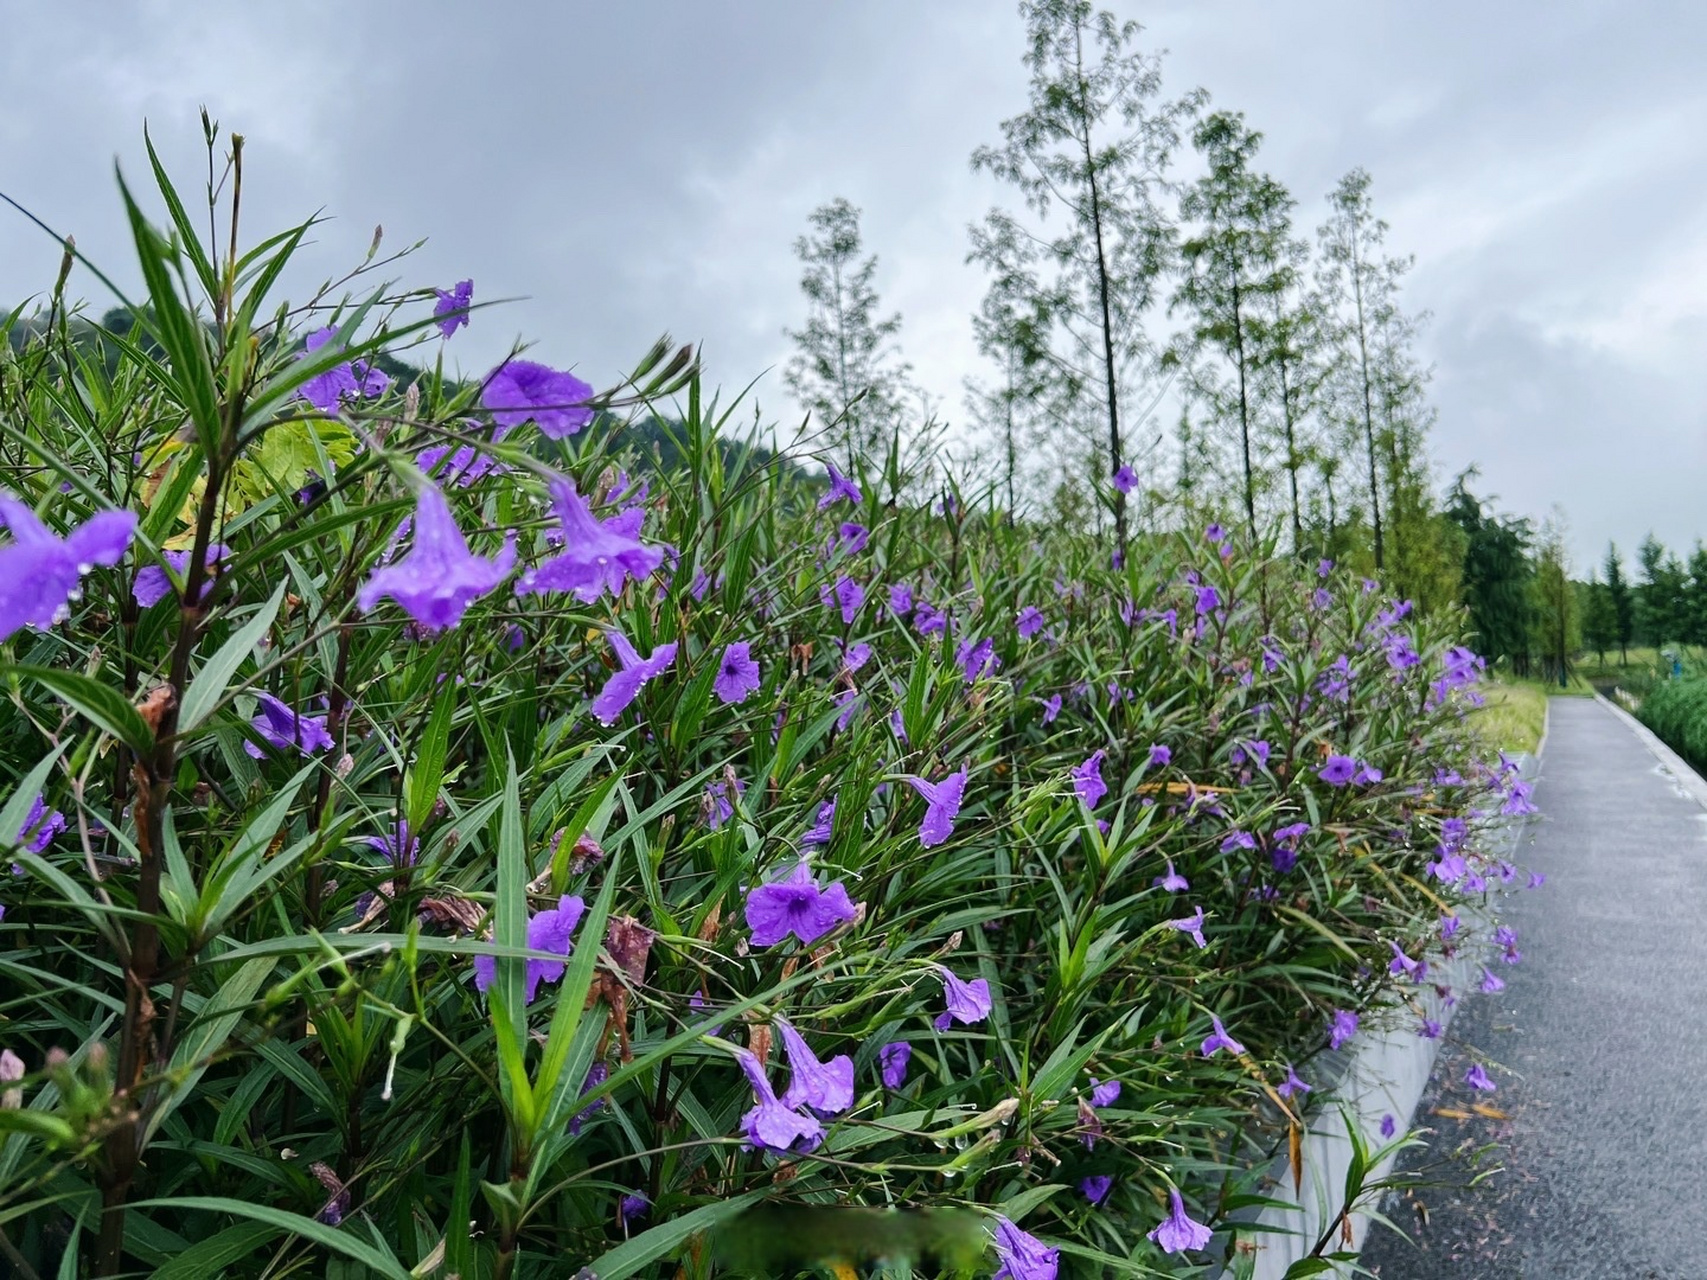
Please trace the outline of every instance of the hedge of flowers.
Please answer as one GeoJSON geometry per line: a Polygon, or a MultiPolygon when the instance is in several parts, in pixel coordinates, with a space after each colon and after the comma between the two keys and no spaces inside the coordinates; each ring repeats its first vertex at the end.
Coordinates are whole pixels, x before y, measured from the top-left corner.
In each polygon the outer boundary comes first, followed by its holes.
{"type": "MultiPolygon", "coordinates": [[[[1457,904],[1516,872],[1478,854],[1479,819],[1528,805],[1510,763],[1485,760],[1464,719],[1480,666],[1450,630],[1325,563],[1301,565],[1221,529],[1141,538],[1127,549],[1003,518],[950,487],[925,504],[889,497],[880,476],[817,471],[719,442],[731,412],[702,399],[697,370],[663,346],[612,391],[519,356],[464,381],[442,371],[474,309],[473,288],[363,291],[374,263],[298,308],[270,298],[303,227],[230,260],[204,244],[163,174],[164,232],[126,198],[149,293],[128,336],[93,330],[59,314],[0,352],[0,604],[2,831],[16,874],[0,884],[0,1225],[6,1256],[43,1274],[79,1255],[88,1274],[261,1275],[709,1275],[717,1229],[756,1204],[961,1209],[980,1214],[970,1266],[1005,1276],[1194,1274],[1240,1249],[1233,1211],[1279,1193],[1262,1175],[1303,1123],[1317,1057],[1376,1020],[1403,1019],[1433,957],[1465,943],[1457,904]],[[665,469],[633,447],[623,423],[674,398],[682,465],[665,469]]],[[[789,1265],[868,1264],[798,1240],[789,1265]]]]}

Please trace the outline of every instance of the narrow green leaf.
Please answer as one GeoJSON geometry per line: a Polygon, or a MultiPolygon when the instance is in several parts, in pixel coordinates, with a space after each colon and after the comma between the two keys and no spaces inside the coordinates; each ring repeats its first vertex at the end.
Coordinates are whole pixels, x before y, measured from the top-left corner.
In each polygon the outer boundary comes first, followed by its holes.
{"type": "Polygon", "coordinates": [[[588,1269],[602,1280],[625,1280],[653,1262],[673,1252],[693,1236],[735,1216],[764,1197],[765,1191],[754,1191],[720,1202],[707,1205],[645,1231],[604,1254],[590,1264],[588,1269]]]}
{"type": "Polygon", "coordinates": [[[283,602],[286,583],[281,581],[270,598],[246,624],[227,639],[190,682],[183,696],[179,719],[179,732],[186,733],[197,727],[217,706],[235,672],[269,630],[283,602]]]}
{"type": "Polygon", "coordinates": [[[172,1083],[170,1094],[148,1119],[142,1141],[146,1145],[167,1118],[192,1092],[210,1064],[213,1056],[223,1047],[253,1001],[255,994],[277,964],[272,958],[257,958],[242,965],[203,1006],[196,1018],[179,1038],[166,1072],[172,1083]]]}
{"type": "Polygon", "coordinates": [[[422,735],[415,758],[406,775],[407,819],[411,830],[420,831],[425,825],[438,796],[443,779],[444,766],[456,704],[453,684],[447,683],[445,690],[436,700],[426,728],[422,735]]]}
{"type": "Polygon", "coordinates": [[[0,807],[0,847],[7,847],[17,842],[34,801],[43,790],[47,778],[52,768],[70,743],[62,743],[34,765],[4,805],[0,807]]]}
{"type": "Polygon", "coordinates": [[[274,1224],[259,1222],[246,1222],[229,1227],[198,1243],[190,1249],[154,1271],[152,1280],[206,1280],[226,1274],[228,1268],[283,1232],[284,1228],[274,1224]]]}
{"type": "MultiPolygon", "coordinates": [[[[512,1120],[524,1136],[532,1133],[534,1111],[533,1098],[525,1067],[527,1031],[524,982],[526,961],[516,956],[498,956],[495,967],[495,979],[485,994],[496,1033],[504,1098],[512,1120]]],[[[526,887],[529,879],[526,852],[526,834],[520,807],[519,782],[513,757],[507,763],[496,850],[497,870],[497,895],[493,921],[495,942],[503,947],[521,949],[527,946],[527,918],[526,887]]]]}
{"type": "Polygon", "coordinates": [[[268,1206],[222,1197],[173,1197],[136,1203],[133,1208],[160,1208],[177,1212],[198,1211],[228,1214],[236,1217],[269,1224],[296,1237],[310,1241],[359,1261],[388,1280],[410,1280],[409,1272],[393,1254],[362,1241],[350,1233],[333,1228],[310,1218],[268,1206]]]}
{"type": "Polygon", "coordinates": [[[128,745],[139,754],[146,754],[152,750],[154,743],[153,735],[137,709],[118,691],[87,676],[53,668],[17,665],[3,668],[6,673],[33,680],[49,689],[104,731],[128,745]]]}

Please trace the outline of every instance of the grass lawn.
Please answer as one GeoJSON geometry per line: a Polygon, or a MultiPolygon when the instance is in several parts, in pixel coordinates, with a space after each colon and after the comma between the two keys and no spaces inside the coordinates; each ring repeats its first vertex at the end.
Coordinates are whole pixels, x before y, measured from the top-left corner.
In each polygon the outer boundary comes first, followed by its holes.
{"type": "Polygon", "coordinates": [[[1498,680],[1485,683],[1481,690],[1485,698],[1485,706],[1473,713],[1473,722],[1491,744],[1508,753],[1533,752],[1537,749],[1545,724],[1548,689],[1539,682],[1498,680]]]}

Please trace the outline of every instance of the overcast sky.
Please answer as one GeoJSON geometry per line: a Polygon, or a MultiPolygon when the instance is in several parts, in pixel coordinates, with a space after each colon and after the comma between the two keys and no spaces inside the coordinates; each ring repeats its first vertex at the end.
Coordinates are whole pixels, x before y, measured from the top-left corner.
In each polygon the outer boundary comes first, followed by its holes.
{"type": "MultiPolygon", "coordinates": [[[[401,274],[413,286],[474,276],[478,297],[523,299],[479,316],[449,349],[474,374],[525,338],[539,357],[602,384],[618,378],[661,332],[702,343],[710,379],[734,390],[754,379],[767,417],[795,415],[780,375],[802,307],[790,245],[813,207],[838,194],[861,206],[885,304],[904,313],[903,345],[920,381],[959,419],[963,377],[980,370],[969,327],[984,281],[965,261],[966,225],[1009,194],[968,169],[968,154],[1025,103],[1020,24],[1010,0],[715,0],[344,1],[262,5],[155,0],[0,0],[0,187],[129,279],[112,162],[143,184],[143,120],[191,196],[200,178],[200,105],[248,139],[244,217],[256,235],[326,210],[311,262],[316,281],[350,265],[381,223],[391,247],[429,238],[401,274]]],[[[1701,499],[1707,478],[1707,6],[1696,0],[1432,0],[1119,0],[1112,8],[1145,24],[1149,48],[1166,48],[1169,92],[1201,85],[1268,135],[1262,159],[1300,198],[1299,226],[1314,229],[1324,195],[1349,167],[1368,167],[1394,249],[1417,255],[1406,302],[1434,313],[1424,341],[1440,417],[1432,448],[1443,480],[1473,462],[1506,508],[1537,516],[1564,507],[1582,572],[1612,538],[1628,553],[1648,530],[1681,550],[1707,530],[1701,499]]],[[[0,210],[0,304],[48,289],[59,250],[10,210],[0,210]]],[[[71,291],[107,304],[83,275],[71,291]]]]}

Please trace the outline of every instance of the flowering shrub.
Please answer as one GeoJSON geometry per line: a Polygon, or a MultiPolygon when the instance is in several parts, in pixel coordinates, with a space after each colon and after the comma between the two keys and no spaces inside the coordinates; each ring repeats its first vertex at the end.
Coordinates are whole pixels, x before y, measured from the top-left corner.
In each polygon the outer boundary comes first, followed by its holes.
{"type": "Polygon", "coordinates": [[[477,381],[447,378],[438,349],[470,322],[474,285],[277,304],[268,295],[302,228],[228,261],[202,242],[162,174],[169,233],[128,205],[150,297],[127,338],[54,314],[1,364],[0,659],[9,699],[0,756],[14,781],[0,815],[17,874],[2,884],[0,1226],[39,1271],[77,1249],[94,1275],[174,1262],[174,1276],[319,1271],[335,1256],[386,1276],[539,1274],[708,1273],[699,1235],[757,1202],[979,1207],[999,1275],[1166,1274],[1197,1267],[1302,1112],[1314,1055],[1402,1012],[1431,957],[1465,941],[1452,905],[1502,872],[1476,855],[1477,818],[1528,803],[1510,769],[1483,766],[1461,717],[1479,666],[1444,627],[1358,583],[1223,535],[1153,536],[1111,569],[1106,548],[1008,523],[951,492],[931,510],[884,502],[861,474],[821,478],[721,442],[694,368],[662,345],[622,387],[604,393],[547,365],[512,359],[477,381]],[[684,389],[679,468],[658,470],[625,440],[626,416],[684,389]]]}

